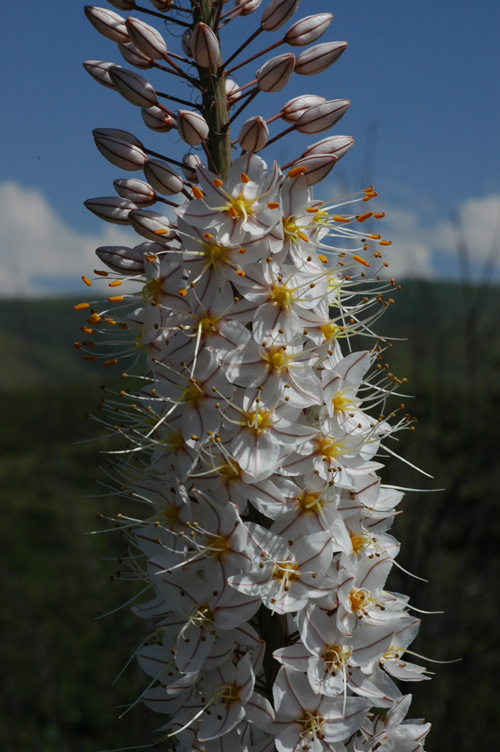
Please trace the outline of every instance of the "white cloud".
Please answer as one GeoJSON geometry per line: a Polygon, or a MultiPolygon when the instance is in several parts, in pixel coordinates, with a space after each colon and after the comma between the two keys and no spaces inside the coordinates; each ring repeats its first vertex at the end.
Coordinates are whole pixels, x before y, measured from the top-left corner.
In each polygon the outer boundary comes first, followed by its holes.
{"type": "MultiPolygon", "coordinates": [[[[13,182],[0,183],[0,293],[1,297],[24,296],[28,297],[59,294],[76,289],[71,280],[79,280],[82,274],[89,275],[96,264],[95,248],[101,245],[133,244],[130,233],[118,226],[104,223],[100,234],[92,235],[80,233],[70,228],[51,206],[40,191],[23,187],[13,182]]],[[[86,290],[82,285],[82,293],[86,290]]]]}
{"type": "Polygon", "coordinates": [[[459,274],[458,250],[460,245],[465,248],[470,262],[471,276],[476,279],[480,277],[486,264],[497,263],[497,274],[500,270],[500,194],[491,194],[478,198],[470,198],[465,200],[458,206],[455,217],[429,223],[425,214],[413,209],[403,209],[397,206],[387,205],[383,233],[393,241],[388,258],[390,265],[388,270],[393,277],[433,277],[456,278],[459,274]]]}

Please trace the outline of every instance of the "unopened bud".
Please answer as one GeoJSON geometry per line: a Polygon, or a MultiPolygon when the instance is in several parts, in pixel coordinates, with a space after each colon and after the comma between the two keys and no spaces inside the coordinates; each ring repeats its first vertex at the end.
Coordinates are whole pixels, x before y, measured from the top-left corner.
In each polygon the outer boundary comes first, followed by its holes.
{"type": "Polygon", "coordinates": [[[145,164],[143,169],[146,178],[153,187],[160,193],[164,195],[172,195],[180,192],[184,186],[184,181],[177,172],[167,163],[163,161],[155,159],[148,159],[145,164]]]}
{"type": "Polygon", "coordinates": [[[259,8],[263,0],[236,0],[235,7],[240,10],[240,14],[243,16],[249,15],[259,8]]]}
{"type": "Polygon", "coordinates": [[[148,69],[154,66],[154,59],[143,54],[132,41],[126,44],[119,44],[118,48],[123,57],[129,64],[142,69],[148,69]]]}
{"type": "Polygon", "coordinates": [[[125,24],[125,19],[121,16],[110,10],[93,6],[85,6],[84,11],[86,16],[96,30],[104,36],[118,43],[125,43],[130,41],[129,34],[125,24]]]}
{"type": "Polygon", "coordinates": [[[185,55],[190,58],[192,57],[191,40],[192,40],[193,30],[190,28],[186,29],[181,38],[181,43],[182,49],[185,55]]]}
{"type": "Polygon", "coordinates": [[[109,4],[121,10],[132,10],[136,5],[135,0],[108,0],[109,4]]]}
{"type": "Polygon", "coordinates": [[[171,8],[173,4],[173,0],[150,0],[151,3],[154,7],[163,12],[167,12],[171,8]]]}
{"type": "Polygon", "coordinates": [[[83,66],[88,73],[100,84],[116,91],[116,87],[109,74],[109,70],[113,67],[117,67],[114,63],[94,60],[88,60],[83,62],[83,66]]]}
{"type": "Polygon", "coordinates": [[[257,86],[260,90],[268,92],[276,92],[281,90],[288,82],[293,72],[295,63],[295,55],[292,53],[285,53],[269,60],[256,72],[257,86]]]}
{"type": "Polygon", "coordinates": [[[141,109],[141,115],[144,122],[151,130],[158,132],[169,132],[175,124],[175,122],[171,115],[159,105],[141,109]]]}
{"type": "Polygon", "coordinates": [[[302,157],[293,164],[292,168],[305,167],[304,175],[307,185],[311,186],[323,180],[330,172],[338,160],[338,157],[332,154],[314,154],[308,156],[302,157]]]}
{"type": "Polygon", "coordinates": [[[114,137],[103,135],[97,135],[94,131],[94,137],[96,145],[103,156],[110,162],[121,169],[132,171],[142,169],[147,157],[142,149],[129,141],[114,137]]]}
{"type": "Polygon", "coordinates": [[[254,116],[244,122],[238,137],[238,141],[242,148],[248,152],[256,153],[266,145],[269,135],[269,130],[266,122],[262,116],[254,116]]]}
{"type": "Polygon", "coordinates": [[[135,178],[123,178],[118,179],[113,182],[115,189],[120,196],[133,202],[137,205],[147,206],[152,204],[156,201],[157,195],[154,189],[147,183],[135,178]]]}
{"type": "Polygon", "coordinates": [[[354,142],[354,138],[350,136],[335,135],[335,136],[327,137],[318,142],[307,147],[302,156],[304,157],[309,155],[318,154],[328,154],[335,155],[339,159],[351,148],[354,142]]]}
{"type": "Polygon", "coordinates": [[[151,84],[138,74],[125,68],[112,68],[109,72],[112,80],[115,84],[118,91],[126,100],[139,107],[149,107],[157,103],[157,99],[156,94],[151,84]]]}
{"type": "Polygon", "coordinates": [[[243,92],[239,91],[240,87],[233,79],[226,79],[225,84],[225,89],[227,97],[228,103],[231,104],[238,100],[243,92]]]}
{"type": "Polygon", "coordinates": [[[103,246],[97,248],[95,251],[100,260],[115,272],[136,275],[144,272],[144,260],[142,252],[136,249],[123,246],[103,246]]]}
{"type": "Polygon", "coordinates": [[[220,56],[220,48],[219,43],[215,34],[209,26],[204,23],[200,22],[194,28],[191,43],[192,56],[197,64],[201,67],[207,68],[217,64],[220,56]]]}
{"type": "Polygon", "coordinates": [[[294,23],[286,33],[284,38],[287,43],[293,46],[300,46],[310,44],[320,38],[328,28],[333,18],[333,14],[329,13],[321,13],[305,17],[294,23]]]}
{"type": "Polygon", "coordinates": [[[196,154],[192,153],[188,153],[183,156],[182,160],[183,164],[182,171],[184,176],[188,181],[193,183],[198,181],[198,177],[197,175],[196,168],[202,164],[201,160],[196,154]]]}
{"type": "Polygon", "coordinates": [[[138,208],[133,202],[120,197],[110,196],[112,197],[99,197],[86,200],[84,204],[90,211],[100,218],[111,223],[125,225],[129,224],[129,213],[138,208]]]}
{"type": "Polygon", "coordinates": [[[299,132],[304,133],[313,134],[321,132],[329,128],[342,117],[350,105],[350,100],[338,99],[340,100],[331,100],[317,105],[310,108],[303,113],[296,123],[296,127],[299,132]]]}
{"type": "Polygon", "coordinates": [[[202,115],[194,111],[179,110],[177,114],[177,126],[180,137],[187,143],[192,146],[201,144],[209,135],[209,127],[202,115]]]}
{"type": "Polygon", "coordinates": [[[274,31],[280,28],[295,12],[299,4],[299,0],[273,0],[264,11],[261,18],[261,27],[267,31],[274,31]]]}
{"type": "Polygon", "coordinates": [[[287,122],[292,123],[296,122],[305,111],[311,107],[327,101],[326,98],[316,95],[301,95],[290,100],[281,108],[281,118],[287,122]]]}
{"type": "Polygon", "coordinates": [[[323,71],[336,61],[347,47],[347,42],[331,42],[316,45],[301,53],[297,58],[295,69],[296,73],[307,76],[314,75],[323,71]]]}
{"type": "Polygon", "coordinates": [[[137,233],[149,240],[162,244],[175,235],[175,231],[167,217],[152,211],[139,209],[135,211],[130,212],[129,221],[137,233]]]}
{"type": "Polygon", "coordinates": [[[144,149],[142,142],[130,132],[121,129],[107,128],[96,128],[92,131],[94,138],[101,137],[119,139],[137,147],[141,149],[144,149]]]}
{"type": "Polygon", "coordinates": [[[126,26],[130,36],[131,40],[142,53],[148,57],[155,59],[163,59],[167,53],[167,46],[163,37],[155,28],[136,18],[130,17],[126,21],[126,26]]]}

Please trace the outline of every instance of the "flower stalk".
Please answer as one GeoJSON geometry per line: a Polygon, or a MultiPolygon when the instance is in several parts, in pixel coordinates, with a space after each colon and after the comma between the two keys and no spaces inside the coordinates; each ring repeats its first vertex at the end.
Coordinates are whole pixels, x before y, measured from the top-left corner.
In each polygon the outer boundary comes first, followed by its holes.
{"type": "MultiPolygon", "coordinates": [[[[119,515],[112,521],[124,535],[129,552],[121,561],[122,578],[141,582],[140,595],[153,589],[153,599],[133,605],[136,615],[153,622],[149,636],[135,653],[150,680],[140,698],[151,709],[167,716],[158,742],[190,752],[218,752],[229,747],[247,752],[368,752],[401,749],[421,750],[430,724],[404,720],[410,701],[394,680],[427,680],[426,668],[402,658],[418,632],[419,620],[410,614],[407,596],[387,591],[386,582],[399,551],[399,542],[388,532],[404,493],[381,481],[382,456],[395,453],[389,445],[401,430],[413,430],[414,420],[401,400],[406,379],[394,375],[385,360],[391,345],[373,331],[398,286],[385,272],[388,242],[377,230],[384,213],[365,206],[378,195],[372,186],[341,199],[321,200],[312,193],[353,145],[352,137],[334,134],[314,143],[283,165],[266,163],[259,154],[293,131],[314,135],[332,129],[346,112],[350,102],[307,93],[279,104],[276,117],[255,114],[242,122],[239,115],[259,96],[278,96],[295,72],[310,77],[335,63],[347,45],[343,42],[314,44],[296,57],[291,51],[268,60],[257,70],[246,70],[264,51],[232,66],[244,69],[249,86],[227,79],[227,68],[259,34],[279,31],[296,13],[300,0],[238,0],[226,11],[224,0],[196,0],[178,6],[165,0],[153,0],[147,15],[164,19],[167,30],[174,13],[183,12],[183,56],[169,50],[160,32],[143,21],[89,6],[85,13],[96,29],[115,43],[131,64],[156,76],[166,72],[191,89],[189,97],[163,93],[141,75],[110,62],[88,61],[84,65],[94,79],[140,108],[145,126],[158,133],[174,131],[174,156],[157,153],[128,131],[100,127],[93,132],[98,149],[116,168],[143,173],[144,179],[119,177],[112,183],[118,195],[89,199],[85,206],[102,220],[127,226],[141,237],[138,244],[98,247],[96,279],[107,285],[107,302],[81,303],[74,308],[87,311],[83,341],[75,343],[83,358],[110,367],[120,363],[128,388],[107,394],[95,419],[108,434],[123,437],[102,485],[144,506],[143,518],[119,515]],[[227,30],[260,9],[260,26],[232,53],[227,30]],[[158,95],[190,108],[170,111],[157,103],[158,95]],[[178,154],[178,143],[186,143],[186,154],[178,154]]],[[[297,20],[267,51],[286,43],[293,47],[317,41],[331,24],[331,13],[297,20]]],[[[114,8],[142,12],[133,2],[119,0],[114,8]]]]}

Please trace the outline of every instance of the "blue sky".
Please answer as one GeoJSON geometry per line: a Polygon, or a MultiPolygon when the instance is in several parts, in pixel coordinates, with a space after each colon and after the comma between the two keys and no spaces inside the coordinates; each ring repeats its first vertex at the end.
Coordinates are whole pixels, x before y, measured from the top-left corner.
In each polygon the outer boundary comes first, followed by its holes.
{"type": "MultiPolygon", "coordinates": [[[[301,93],[319,93],[330,99],[349,98],[353,105],[332,132],[353,135],[357,143],[321,187],[322,199],[374,183],[380,195],[379,206],[388,213],[383,235],[394,239],[392,268],[401,276],[422,276],[455,279],[459,274],[456,255],[458,216],[470,254],[472,277],[499,276],[500,260],[495,270],[484,266],[499,234],[500,182],[500,3],[496,0],[378,0],[302,0],[295,18],[327,10],[335,13],[332,25],[321,41],[344,40],[350,44],[342,57],[321,77],[296,76],[280,94],[261,95],[247,113],[271,115],[287,100],[301,93]]],[[[0,74],[4,113],[0,149],[0,296],[73,293],[81,274],[92,270],[92,250],[96,245],[140,242],[125,228],[100,222],[81,205],[86,198],[113,194],[112,179],[129,176],[106,162],[96,150],[90,131],[96,126],[129,129],[152,148],[170,154],[184,149],[173,133],[156,135],[144,128],[139,110],[92,80],[80,65],[83,59],[101,59],[125,64],[114,44],[100,36],[85,19],[81,0],[25,0],[6,4],[2,14],[0,74]]],[[[226,49],[230,50],[257,26],[260,11],[231,25],[226,49]]],[[[317,137],[296,136],[283,142],[270,156],[286,162],[317,137]]],[[[261,60],[238,74],[240,83],[248,81],[261,60]]],[[[165,31],[168,47],[178,51],[178,41],[165,31]]],[[[279,38],[279,33],[264,35],[269,42],[279,38]]],[[[101,7],[113,8],[102,0],[101,7]]],[[[153,83],[162,81],[152,74],[153,83]]]]}

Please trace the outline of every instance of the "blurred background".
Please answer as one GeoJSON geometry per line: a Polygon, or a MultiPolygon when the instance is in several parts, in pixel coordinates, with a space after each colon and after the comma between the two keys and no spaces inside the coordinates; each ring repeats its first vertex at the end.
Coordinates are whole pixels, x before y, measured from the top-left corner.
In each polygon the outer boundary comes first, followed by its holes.
{"type": "MultiPolygon", "coordinates": [[[[295,76],[288,87],[251,111],[270,116],[286,101],[303,92],[353,100],[351,108],[334,132],[354,135],[357,143],[316,193],[326,199],[374,184],[379,193],[377,209],[386,211],[383,234],[392,240],[389,271],[403,287],[377,329],[393,339],[389,363],[395,374],[409,378],[407,408],[419,418],[415,433],[400,436],[400,453],[434,477],[431,481],[397,460],[388,461],[384,479],[394,484],[425,489],[446,488],[440,493],[408,493],[393,531],[402,540],[401,565],[430,582],[426,584],[399,573],[390,582],[391,589],[409,594],[416,608],[445,613],[425,617],[413,650],[435,660],[463,659],[457,664],[428,666],[437,673],[432,681],[403,687],[414,694],[413,715],[434,722],[426,747],[431,752],[473,748],[475,740],[493,748],[498,724],[497,677],[500,661],[497,621],[500,568],[499,473],[496,420],[500,419],[499,274],[500,147],[499,142],[500,4],[495,0],[442,0],[438,3],[303,0],[296,17],[330,9],[336,16],[325,39],[348,40],[349,48],[329,72],[308,80],[295,76]]],[[[140,704],[118,717],[148,683],[132,662],[117,683],[111,684],[148,628],[124,608],[103,619],[95,619],[127,602],[136,590],[115,578],[117,564],[109,559],[124,552],[119,535],[94,535],[96,512],[120,512],[121,504],[112,498],[93,498],[99,491],[93,481],[100,451],[110,448],[98,437],[98,427],[84,415],[95,412],[102,385],[122,384],[118,375],[81,361],[72,346],[84,318],[72,306],[89,293],[79,278],[93,270],[95,246],[137,242],[126,228],[101,223],[81,206],[86,197],[112,194],[111,180],[123,176],[97,153],[90,133],[94,126],[128,129],[160,152],[183,148],[173,136],[148,133],[136,109],[90,79],[81,66],[82,59],[122,61],[113,44],[99,36],[85,19],[80,0],[27,1],[6,5],[0,30],[0,80],[5,106],[0,145],[0,324],[2,417],[0,467],[4,511],[0,533],[0,580],[3,592],[0,652],[0,747],[9,752],[86,752],[147,744],[162,719],[150,718],[140,704]]],[[[299,136],[278,143],[272,156],[282,163],[298,155],[312,139],[299,136]]],[[[228,47],[231,51],[257,24],[259,13],[233,25],[228,47]]],[[[238,74],[239,84],[250,79],[253,67],[238,74]]],[[[178,41],[165,32],[168,45],[177,50],[178,41]]]]}

